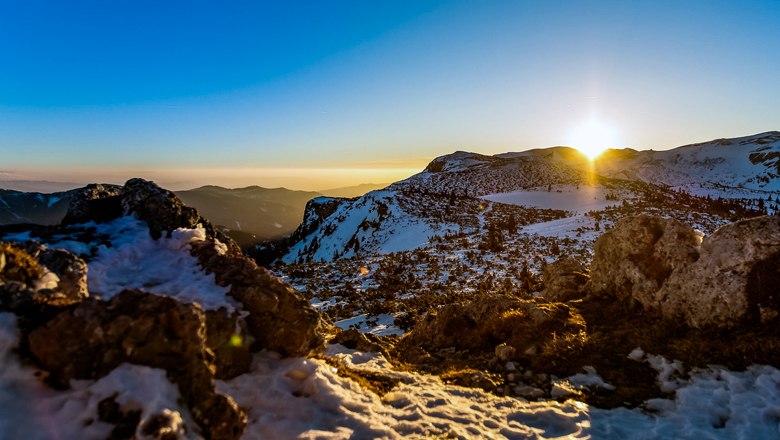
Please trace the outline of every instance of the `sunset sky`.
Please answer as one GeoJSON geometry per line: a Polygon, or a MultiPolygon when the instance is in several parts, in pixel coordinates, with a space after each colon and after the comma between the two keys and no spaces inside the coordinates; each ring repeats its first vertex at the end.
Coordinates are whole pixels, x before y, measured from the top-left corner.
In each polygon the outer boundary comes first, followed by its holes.
{"type": "Polygon", "coordinates": [[[610,131],[610,147],[665,149],[689,143],[780,129],[780,1],[337,1],[72,1],[0,1],[0,180],[104,181],[120,183],[133,175],[151,178],[176,190],[205,184],[283,186],[296,189],[320,189],[369,182],[390,182],[418,172],[433,157],[463,149],[487,154],[585,142],[579,128],[593,120],[610,131]]]}

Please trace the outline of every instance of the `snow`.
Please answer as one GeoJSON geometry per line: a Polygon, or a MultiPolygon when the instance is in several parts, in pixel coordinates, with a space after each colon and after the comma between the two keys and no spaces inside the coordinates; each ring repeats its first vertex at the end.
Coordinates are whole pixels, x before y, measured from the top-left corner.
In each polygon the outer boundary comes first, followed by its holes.
{"type": "MultiPolygon", "coordinates": [[[[125,289],[140,288],[156,294],[174,297],[185,303],[198,303],[205,309],[215,310],[224,307],[231,311],[241,306],[226,294],[230,288],[217,285],[213,274],[206,274],[195,257],[190,254],[190,243],[205,240],[205,231],[201,225],[194,229],[178,229],[172,232],[171,237],[162,237],[157,240],[151,238],[147,224],[132,216],[126,216],[107,223],[89,223],[73,226],[77,228],[91,227],[95,229],[95,235],[108,236],[108,244],[86,243],[74,240],[66,234],[44,243],[47,247],[66,249],[78,255],[87,256],[96,249],[95,257],[88,261],[88,289],[91,294],[108,300],[125,289]]],[[[31,239],[29,232],[6,235],[5,240],[26,241],[31,239]]],[[[228,249],[223,243],[215,242],[218,253],[228,249]]]]}
{"type": "Polygon", "coordinates": [[[603,380],[594,367],[590,366],[586,366],[582,368],[586,373],[581,373],[568,377],[567,381],[579,389],[583,387],[596,387],[608,390],[614,390],[615,386],[608,383],[603,380]]]}
{"type": "Polygon", "coordinates": [[[127,288],[142,288],[156,294],[174,297],[185,303],[198,303],[205,309],[215,310],[225,306],[230,312],[238,304],[227,295],[229,288],[217,285],[213,274],[206,274],[200,266],[197,259],[189,253],[189,243],[205,239],[205,231],[200,225],[195,229],[178,229],[173,231],[170,238],[165,237],[155,240],[151,238],[146,223],[131,216],[126,216],[109,223],[95,225],[99,233],[110,235],[111,248],[100,244],[96,257],[89,262],[88,287],[91,294],[100,296],[104,299],[109,299],[127,288]]]}
{"type": "Polygon", "coordinates": [[[744,372],[734,372],[715,367],[695,372],[690,379],[680,383],[674,399],[654,399],[646,404],[647,409],[656,413],[651,414],[635,409],[631,410],[623,408],[608,410],[592,408],[590,412],[593,437],[601,439],[662,439],[666,438],[689,439],[707,438],[712,439],[767,439],[780,437],[780,371],[771,366],[751,366],[744,372]]]}
{"type": "Polygon", "coordinates": [[[516,399],[498,397],[480,390],[444,385],[437,377],[392,371],[388,362],[380,355],[350,350],[334,344],[326,353],[339,359],[352,368],[381,372],[401,380],[400,385],[381,398],[353,382],[338,376],[332,367],[322,361],[298,358],[282,359],[268,353],[256,355],[252,372],[228,381],[218,382],[218,390],[231,395],[243,408],[249,408],[249,422],[244,439],[287,438],[377,438],[392,439],[408,437],[495,438],[587,438],[590,423],[586,405],[578,402],[528,402],[516,399]]]}
{"type": "Polygon", "coordinates": [[[433,235],[440,234],[457,227],[447,224],[429,225],[426,221],[403,211],[396,200],[397,192],[387,190],[379,190],[370,192],[354,201],[341,204],[336,211],[321,223],[316,230],[294,245],[281,260],[289,265],[301,258],[310,257],[311,261],[331,261],[336,257],[349,258],[357,254],[354,246],[346,246],[354,239],[359,243],[360,253],[383,254],[411,250],[425,246],[433,235]],[[311,250],[316,241],[316,250],[311,250]],[[372,225],[380,224],[378,228],[372,225]]]}
{"type": "Polygon", "coordinates": [[[38,371],[33,367],[21,364],[14,350],[18,340],[15,315],[8,313],[0,313],[0,408],[0,438],[7,439],[44,440],[51,439],[104,439],[109,437],[113,426],[99,421],[97,408],[100,401],[115,395],[115,400],[123,411],[141,410],[141,418],[135,437],[141,439],[149,438],[141,433],[141,428],[152,415],[166,414],[174,421],[172,433],[185,438],[196,438],[194,425],[187,410],[178,405],[179,393],[177,387],[169,382],[163,370],[128,364],[123,364],[104,377],[96,381],[71,381],[71,389],[63,391],[52,390],[43,384],[38,371]]]}
{"type": "Polygon", "coordinates": [[[539,188],[486,195],[479,198],[494,202],[547,209],[556,209],[582,213],[593,210],[602,210],[609,206],[618,205],[618,201],[606,200],[606,195],[613,191],[607,189],[602,186],[582,184],[584,185],[553,185],[550,192],[545,188],[539,188]]]}
{"type": "Polygon", "coordinates": [[[61,200],[61,197],[57,196],[49,196],[48,199],[47,203],[47,207],[51,208],[52,206],[61,200]]]}
{"type": "MultiPolygon", "coordinates": [[[[719,439],[742,438],[777,438],[780,433],[780,371],[770,366],[753,366],[744,372],[733,372],[715,367],[694,372],[689,379],[681,383],[673,399],[654,399],[641,408],[599,409],[574,400],[531,402],[509,397],[499,397],[479,390],[446,385],[434,376],[393,371],[389,363],[381,355],[351,350],[332,344],[325,353],[353,369],[373,372],[400,379],[400,385],[381,398],[338,376],[332,367],[322,361],[298,358],[282,359],[270,352],[256,355],[252,372],[228,381],[218,382],[218,390],[230,395],[243,407],[248,409],[250,423],[244,435],[246,439],[275,438],[400,438],[404,437],[503,438],[575,438],[620,439],[704,438],[719,439]]],[[[591,369],[567,379],[572,385],[610,387],[591,369]]]]}

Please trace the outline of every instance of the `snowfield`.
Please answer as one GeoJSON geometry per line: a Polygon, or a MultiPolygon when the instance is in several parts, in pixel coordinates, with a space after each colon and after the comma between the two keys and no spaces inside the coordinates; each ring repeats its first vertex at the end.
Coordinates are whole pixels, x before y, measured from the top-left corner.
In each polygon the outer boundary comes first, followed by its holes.
{"type": "Polygon", "coordinates": [[[619,205],[620,201],[606,199],[607,195],[614,192],[602,186],[594,185],[552,185],[549,192],[546,188],[541,187],[528,190],[522,190],[503,193],[485,195],[480,198],[494,202],[532,207],[546,209],[558,209],[578,213],[601,210],[609,206],[619,205]]]}

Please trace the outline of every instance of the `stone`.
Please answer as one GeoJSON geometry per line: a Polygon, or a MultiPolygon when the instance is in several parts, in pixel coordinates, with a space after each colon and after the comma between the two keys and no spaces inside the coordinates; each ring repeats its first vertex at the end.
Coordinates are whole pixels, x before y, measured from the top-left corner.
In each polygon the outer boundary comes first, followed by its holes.
{"type": "Polygon", "coordinates": [[[564,256],[544,268],[542,276],[543,280],[544,288],[540,293],[542,297],[551,301],[559,301],[564,302],[584,296],[584,287],[589,279],[588,270],[584,265],[574,258],[570,256],[564,256]]]}
{"type": "Polygon", "coordinates": [[[712,327],[727,328],[745,324],[757,324],[764,323],[776,317],[780,308],[780,216],[762,216],[725,225],[703,240],[698,260],[674,272],[656,295],[663,299],[661,310],[666,317],[683,316],[688,325],[697,328],[712,327]]]}
{"type": "Polygon", "coordinates": [[[249,331],[254,341],[253,350],[268,349],[287,356],[304,356],[321,351],[325,344],[324,334],[329,331],[329,326],[312,306],[288,285],[244,255],[239,250],[222,253],[214,246],[213,242],[204,241],[192,244],[192,252],[207,273],[213,273],[217,284],[230,288],[228,294],[242,304],[244,311],[249,312],[245,319],[249,331]]]}
{"type": "Polygon", "coordinates": [[[648,309],[659,309],[663,298],[658,296],[658,292],[674,270],[688,265],[699,259],[699,248],[703,234],[676,220],[646,215],[640,215],[621,219],[613,229],[601,235],[594,244],[594,255],[590,270],[591,279],[586,288],[593,296],[614,297],[620,300],[634,300],[648,309]]]}
{"type": "Polygon", "coordinates": [[[63,225],[85,223],[90,221],[101,222],[109,221],[122,216],[119,196],[121,187],[116,185],[98,184],[90,184],[83,188],[72,194],[67,212],[62,222],[63,225]]]}
{"type": "Polygon", "coordinates": [[[109,301],[89,299],[58,314],[48,322],[29,332],[27,336],[27,346],[32,357],[41,367],[48,371],[53,385],[66,386],[71,379],[97,379],[107,374],[122,363],[126,362],[165,370],[169,379],[178,386],[183,399],[206,438],[239,439],[246,422],[245,415],[230,398],[217,393],[214,384],[214,355],[206,348],[206,317],[198,304],[183,304],[172,298],[158,296],[137,290],[125,290],[109,301]]]}
{"type": "Polygon", "coordinates": [[[153,182],[138,178],[134,178],[127,181],[121,190],[120,202],[123,215],[133,215],[147,223],[152,237],[156,239],[161,237],[162,232],[169,232],[179,228],[193,228],[203,221],[195,209],[187,206],[173,193],[158,186],[153,182]]]}
{"type": "Polygon", "coordinates": [[[511,360],[515,357],[517,351],[513,346],[503,343],[497,346],[496,346],[494,351],[496,358],[503,362],[507,362],[511,360]]]}

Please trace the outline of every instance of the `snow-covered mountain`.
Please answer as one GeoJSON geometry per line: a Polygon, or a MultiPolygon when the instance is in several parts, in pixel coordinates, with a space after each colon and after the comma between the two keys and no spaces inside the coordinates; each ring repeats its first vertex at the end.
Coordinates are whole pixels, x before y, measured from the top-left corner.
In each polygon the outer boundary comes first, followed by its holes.
{"type": "MultiPolygon", "coordinates": [[[[780,132],[770,132],[747,137],[726,139],[681,147],[666,151],[608,150],[593,164],[578,150],[567,147],[555,147],[491,156],[461,151],[435,158],[421,173],[353,200],[342,200],[328,216],[307,214],[307,219],[317,217],[317,222],[303,225],[292,238],[289,249],[281,258],[282,262],[311,261],[328,261],[336,258],[383,254],[420,248],[437,236],[458,233],[475,233],[484,228],[497,205],[515,205],[517,209],[551,209],[564,211],[554,229],[565,235],[573,235],[574,231],[594,227],[595,223],[583,215],[590,211],[603,211],[627,201],[640,211],[665,209],[671,203],[703,204],[701,208],[708,212],[721,211],[727,217],[734,207],[716,206],[710,202],[714,199],[739,199],[743,206],[773,211],[774,192],[780,192],[780,132]],[[680,201],[680,192],[703,198],[680,201]]],[[[526,215],[528,224],[538,223],[533,217],[518,211],[515,215],[526,215]]],[[[538,228],[543,234],[552,229],[545,227],[538,228]]],[[[693,224],[698,220],[685,218],[693,224]]]]}

